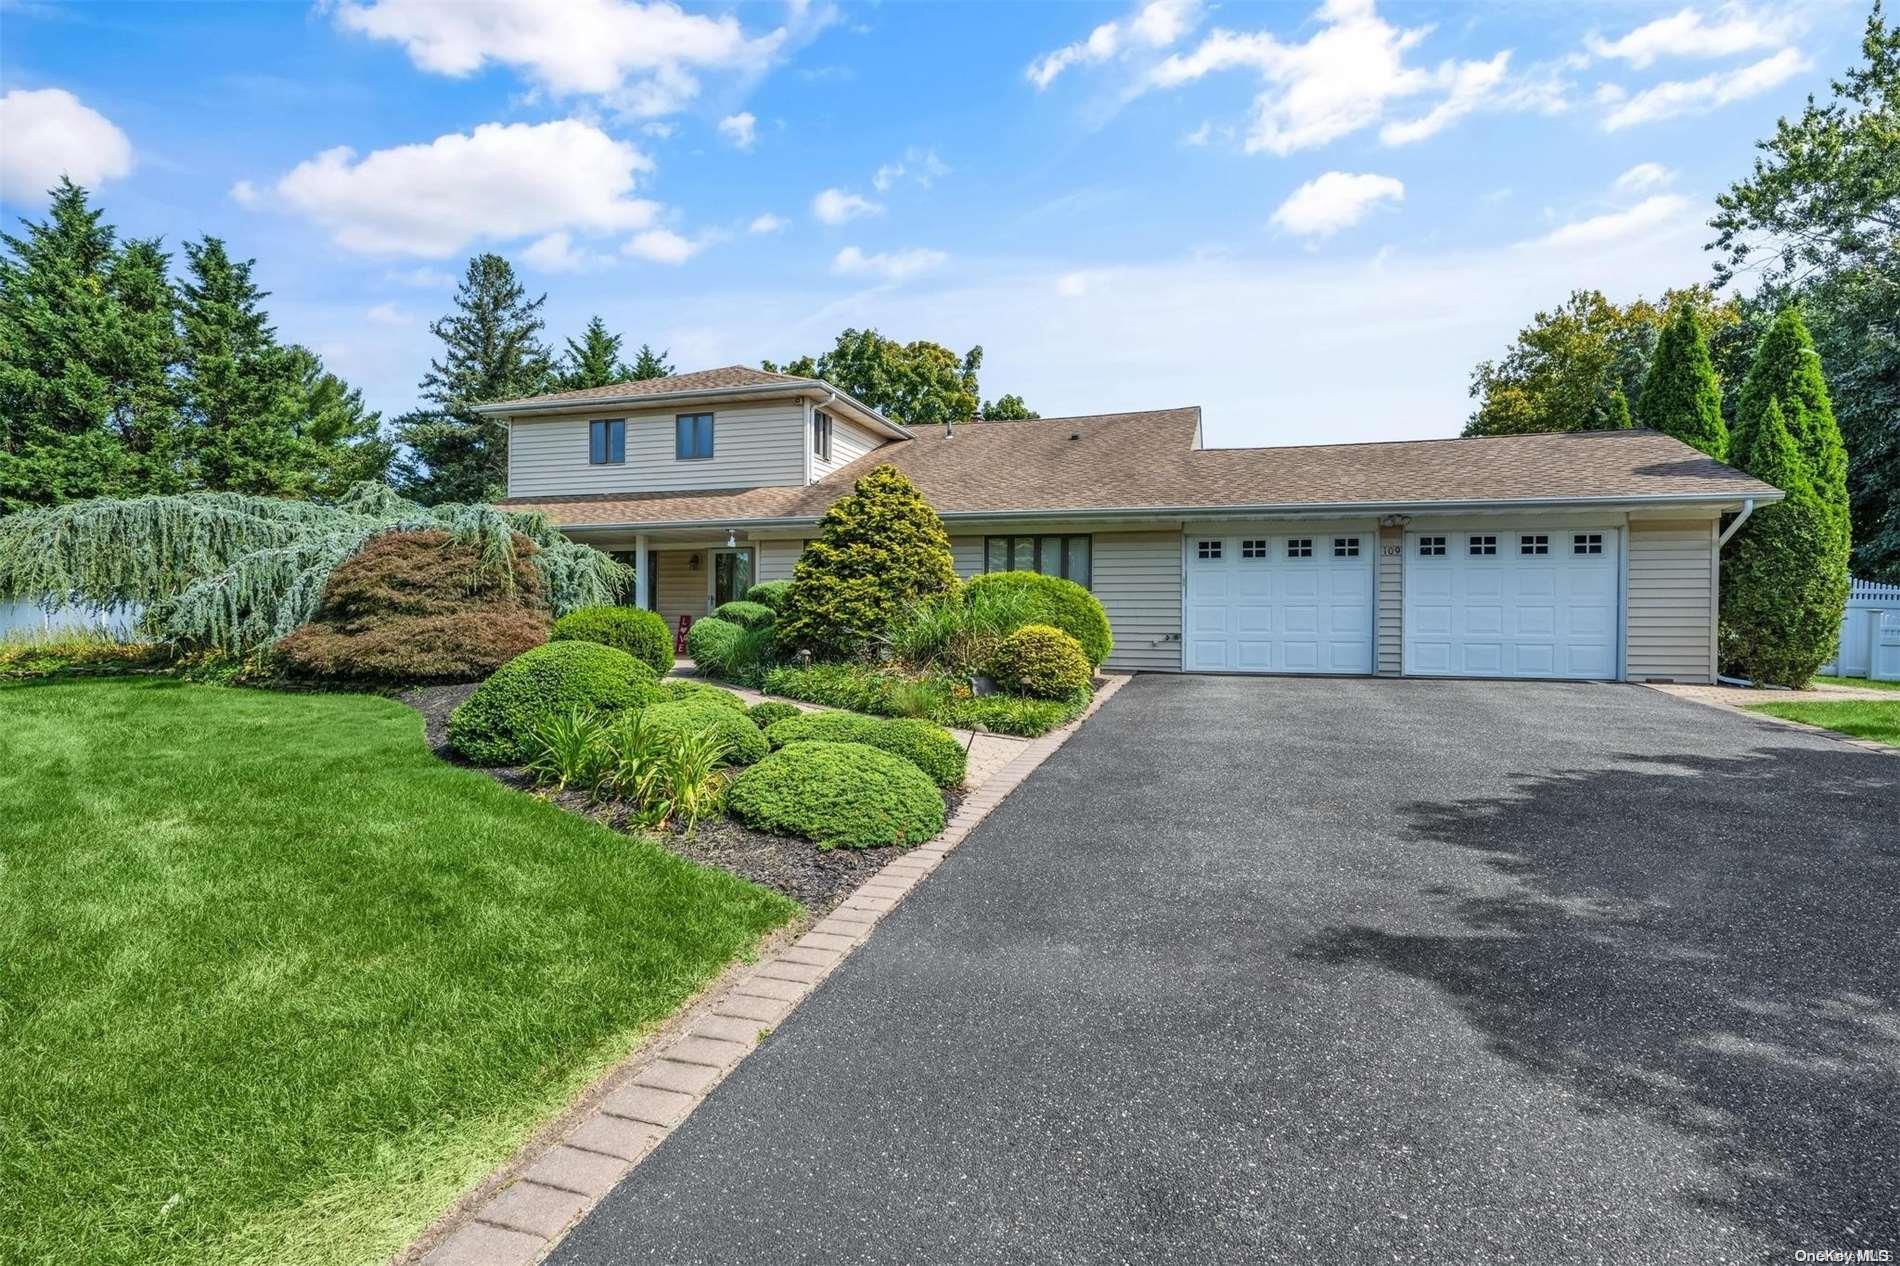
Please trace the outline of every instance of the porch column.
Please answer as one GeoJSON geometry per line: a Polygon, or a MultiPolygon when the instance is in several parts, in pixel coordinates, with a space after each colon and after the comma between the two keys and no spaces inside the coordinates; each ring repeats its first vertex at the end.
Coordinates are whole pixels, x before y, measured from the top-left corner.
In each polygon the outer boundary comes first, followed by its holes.
{"type": "Polygon", "coordinates": [[[648,537],[644,534],[635,534],[634,541],[636,577],[633,598],[633,605],[644,610],[647,606],[647,594],[653,591],[653,578],[648,575],[649,558],[648,537]]]}

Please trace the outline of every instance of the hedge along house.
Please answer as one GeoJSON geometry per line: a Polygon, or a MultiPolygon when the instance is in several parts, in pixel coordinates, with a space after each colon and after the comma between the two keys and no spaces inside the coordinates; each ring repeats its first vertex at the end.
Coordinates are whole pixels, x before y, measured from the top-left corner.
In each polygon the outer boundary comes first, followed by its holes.
{"type": "Polygon", "coordinates": [[[1713,681],[1721,542],[1745,516],[1781,492],[1660,433],[1638,430],[1275,448],[1205,448],[1198,408],[905,429],[821,381],[734,367],[482,406],[509,423],[508,507],[543,511],[568,534],[635,564],[638,602],[677,622],[701,617],[757,580],[786,578],[822,513],[866,471],[887,461],[909,477],[946,521],[959,574],[1018,568],[1064,575],[1089,587],[1107,608],[1117,645],[1107,665],[1117,670],[1713,681]]]}

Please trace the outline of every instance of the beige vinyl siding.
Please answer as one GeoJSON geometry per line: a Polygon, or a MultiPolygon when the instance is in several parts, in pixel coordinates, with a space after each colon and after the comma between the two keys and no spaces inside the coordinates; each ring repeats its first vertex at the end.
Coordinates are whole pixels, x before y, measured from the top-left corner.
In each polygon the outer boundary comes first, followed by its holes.
{"type": "Polygon", "coordinates": [[[760,582],[791,579],[794,566],[803,549],[803,538],[781,540],[756,540],[757,574],[760,582]]]}
{"type": "Polygon", "coordinates": [[[1688,682],[1705,682],[1713,680],[1717,591],[1717,519],[1698,521],[1631,522],[1628,527],[1627,674],[1632,681],[1665,678],[1688,682]]]}
{"type": "Polygon", "coordinates": [[[813,477],[815,481],[872,451],[884,441],[880,437],[867,429],[832,413],[833,422],[832,437],[832,458],[828,463],[813,456],[813,477]]]}
{"type": "MultiPolygon", "coordinates": [[[[1036,533],[1086,533],[1092,536],[1092,590],[1108,614],[1115,645],[1105,667],[1119,671],[1179,671],[1181,663],[1181,534],[1177,531],[1103,533],[1054,524],[1037,526],[1036,533]]],[[[959,574],[968,577],[984,572],[984,536],[952,537],[953,562],[959,574]]]]}
{"type": "Polygon", "coordinates": [[[658,551],[658,565],[655,572],[656,588],[656,610],[666,619],[669,629],[675,629],[682,614],[697,619],[708,615],[709,560],[704,550],[663,550],[658,551]],[[696,570],[691,566],[695,557],[700,565],[696,570]]]}
{"type": "Polygon", "coordinates": [[[1375,567],[1375,671],[1376,675],[1397,676],[1403,672],[1403,602],[1404,530],[1400,528],[1382,528],[1378,535],[1379,552],[1375,567]]]}
{"type": "Polygon", "coordinates": [[[804,447],[809,441],[802,401],[790,400],[710,410],[715,414],[714,456],[707,460],[681,461],[675,457],[675,410],[636,412],[605,410],[592,414],[512,421],[509,431],[508,492],[513,497],[799,485],[805,481],[804,447]],[[626,419],[625,463],[590,464],[589,421],[600,418],[626,419]]]}

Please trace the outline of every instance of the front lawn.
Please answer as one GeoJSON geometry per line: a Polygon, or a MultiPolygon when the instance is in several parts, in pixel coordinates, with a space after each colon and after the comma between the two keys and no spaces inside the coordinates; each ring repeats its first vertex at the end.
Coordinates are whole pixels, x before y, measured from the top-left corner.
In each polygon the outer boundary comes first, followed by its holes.
{"type": "Polygon", "coordinates": [[[421,718],[397,702],[369,696],[274,694],[139,678],[0,687],[0,1136],[0,1239],[9,1262],[351,1264],[386,1258],[528,1136],[534,1126],[796,907],[790,901],[437,760],[423,745],[421,718]]]}
{"type": "Polygon", "coordinates": [[[1747,710],[1824,728],[1852,736],[1900,746],[1900,701],[1857,700],[1853,701],[1795,702],[1749,705],[1747,710]]]}
{"type": "Polygon", "coordinates": [[[1818,676],[1813,679],[1815,683],[1830,686],[1896,691],[1900,691],[1900,681],[1885,681],[1866,678],[1831,676],[1818,676]]]}

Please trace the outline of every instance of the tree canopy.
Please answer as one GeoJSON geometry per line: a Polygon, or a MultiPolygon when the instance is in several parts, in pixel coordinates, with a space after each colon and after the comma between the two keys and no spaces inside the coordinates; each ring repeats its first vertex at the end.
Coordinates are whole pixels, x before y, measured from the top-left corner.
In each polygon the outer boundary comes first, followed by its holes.
{"type": "Polygon", "coordinates": [[[636,378],[632,368],[620,359],[622,336],[608,332],[603,318],[597,315],[591,317],[580,339],[568,339],[560,363],[555,388],[565,390],[602,387],[636,378]]]}
{"type": "MultiPolygon", "coordinates": [[[[909,425],[925,425],[966,420],[978,416],[981,398],[977,381],[984,350],[977,345],[960,357],[946,346],[925,340],[901,344],[872,330],[845,329],[831,350],[816,357],[806,356],[783,365],[763,361],[765,370],[823,379],[898,422],[909,425]]],[[[1004,397],[1018,413],[1011,415],[1033,417],[1019,397],[1004,397]]]]}

